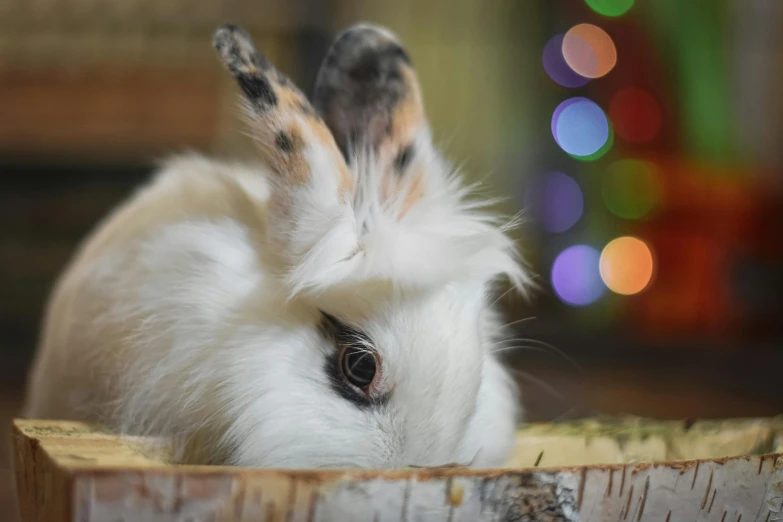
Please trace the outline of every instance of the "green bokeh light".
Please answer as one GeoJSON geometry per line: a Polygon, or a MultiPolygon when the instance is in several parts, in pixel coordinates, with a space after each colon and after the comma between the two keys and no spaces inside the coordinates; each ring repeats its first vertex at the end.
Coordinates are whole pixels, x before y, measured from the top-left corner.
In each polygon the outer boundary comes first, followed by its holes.
{"type": "Polygon", "coordinates": [[[614,143],[614,130],[611,121],[607,116],[608,128],[609,133],[606,141],[602,147],[598,150],[592,154],[585,156],[581,156],[570,154],[568,155],[575,159],[588,162],[594,161],[604,156],[612,147],[614,143]]]}
{"type": "Polygon", "coordinates": [[[604,201],[608,209],[614,214],[625,219],[639,219],[647,215],[654,207],[660,198],[661,190],[658,167],[653,163],[645,161],[630,159],[623,159],[615,162],[609,166],[604,174],[602,192],[604,201]]]}
{"type": "Polygon", "coordinates": [[[634,4],[634,0],[586,0],[587,5],[594,11],[597,13],[605,16],[614,17],[620,16],[627,12],[634,4]]]}
{"type": "Polygon", "coordinates": [[[694,159],[710,163],[726,164],[737,159],[738,134],[736,116],[732,109],[732,75],[737,74],[733,64],[734,56],[725,50],[725,30],[732,22],[732,11],[726,9],[723,3],[710,0],[658,1],[653,0],[644,5],[652,17],[649,26],[652,38],[659,41],[667,41],[672,54],[666,58],[675,72],[671,86],[678,101],[678,128],[684,147],[683,153],[694,159]]]}

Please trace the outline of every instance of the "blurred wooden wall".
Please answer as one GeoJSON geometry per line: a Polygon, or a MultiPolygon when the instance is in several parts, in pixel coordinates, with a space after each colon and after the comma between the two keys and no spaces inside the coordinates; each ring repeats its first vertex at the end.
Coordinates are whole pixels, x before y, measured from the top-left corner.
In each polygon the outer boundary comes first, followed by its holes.
{"type": "MultiPolygon", "coordinates": [[[[461,0],[405,0],[393,2],[236,0],[229,2],[182,0],[155,1],[41,0],[5,0],[0,9],[0,156],[47,156],[80,160],[92,158],[127,160],[186,146],[223,152],[246,149],[248,144],[238,145],[231,79],[221,71],[210,45],[212,30],[225,20],[243,24],[253,33],[261,50],[296,80],[310,82],[314,78],[316,62],[305,63],[302,56],[326,53],[326,45],[337,32],[358,20],[384,24],[399,34],[414,58],[437,139],[460,160],[476,161],[477,170],[500,172],[533,137],[527,114],[536,110],[534,72],[538,73],[538,50],[529,44],[539,38],[533,2],[461,0]],[[321,48],[303,49],[309,35],[321,48]]],[[[312,85],[301,85],[308,92],[312,85]]]]}
{"type": "Polygon", "coordinates": [[[0,141],[0,155],[27,162],[33,159],[72,163],[145,161],[178,148],[213,149],[222,129],[233,114],[230,106],[223,102],[230,80],[220,69],[211,47],[211,33],[224,20],[239,20],[258,36],[260,46],[275,60],[287,65],[286,45],[296,51],[297,34],[307,22],[306,12],[296,9],[296,2],[273,1],[253,2],[164,1],[6,0],[0,9],[0,141]]]}

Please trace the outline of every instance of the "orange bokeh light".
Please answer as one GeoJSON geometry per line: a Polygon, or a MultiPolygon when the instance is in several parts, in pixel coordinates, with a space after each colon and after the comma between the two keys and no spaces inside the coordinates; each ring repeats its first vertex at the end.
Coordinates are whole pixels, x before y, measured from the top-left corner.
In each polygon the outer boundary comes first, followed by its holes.
{"type": "Polygon", "coordinates": [[[583,23],[572,27],[563,38],[562,51],[565,61],[574,72],[586,78],[598,78],[607,74],[615,65],[617,61],[617,53],[614,43],[609,35],[602,29],[592,24],[583,23]]]}
{"type": "Polygon", "coordinates": [[[599,266],[601,277],[608,288],[617,294],[630,295],[638,293],[645,289],[652,279],[654,262],[651,250],[644,241],[634,237],[620,237],[609,242],[602,251],[599,266]]]}

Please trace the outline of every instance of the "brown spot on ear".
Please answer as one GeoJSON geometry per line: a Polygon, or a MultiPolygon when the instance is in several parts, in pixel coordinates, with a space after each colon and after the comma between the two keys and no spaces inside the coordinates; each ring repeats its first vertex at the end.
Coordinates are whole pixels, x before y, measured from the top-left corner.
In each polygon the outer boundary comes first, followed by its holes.
{"type": "MultiPolygon", "coordinates": [[[[417,133],[427,125],[419,90],[409,91],[405,97],[401,99],[392,112],[390,120],[391,124],[383,139],[378,145],[376,152],[384,163],[392,162],[403,151],[405,147],[413,141],[417,133]]],[[[415,81],[414,73],[409,70],[402,73],[406,75],[410,75],[415,81]]]]}
{"type": "Polygon", "coordinates": [[[425,184],[424,172],[419,171],[414,174],[413,182],[409,185],[400,214],[403,215],[418,201],[424,196],[425,184]]]}
{"type": "Polygon", "coordinates": [[[355,181],[349,170],[345,164],[339,164],[340,180],[340,187],[343,192],[352,196],[355,194],[355,181]]]}
{"type": "Polygon", "coordinates": [[[323,121],[315,113],[311,119],[314,123],[311,127],[314,137],[327,148],[334,163],[338,168],[340,178],[339,185],[342,191],[347,193],[353,195],[355,190],[355,182],[345,161],[338,149],[333,136],[323,121]]]}
{"type": "Polygon", "coordinates": [[[308,117],[322,122],[321,118],[318,115],[310,103],[304,100],[298,100],[296,109],[300,112],[308,117]]]}
{"type": "Polygon", "coordinates": [[[303,150],[305,143],[301,130],[296,123],[290,123],[286,129],[278,132],[275,137],[275,145],[277,149],[277,156],[292,184],[304,184],[309,182],[312,173],[309,165],[303,155],[303,150]]]}
{"type": "Polygon", "coordinates": [[[305,113],[303,109],[306,106],[307,102],[303,94],[292,84],[285,85],[279,84],[277,89],[281,108],[292,112],[305,113]]]}
{"type": "Polygon", "coordinates": [[[281,89],[279,98],[281,107],[304,116],[312,135],[321,145],[329,150],[334,161],[337,166],[340,173],[340,187],[345,190],[353,194],[354,186],[353,181],[343,157],[339,154],[334,137],[324,122],[301,93],[297,90],[293,89],[281,89]]]}

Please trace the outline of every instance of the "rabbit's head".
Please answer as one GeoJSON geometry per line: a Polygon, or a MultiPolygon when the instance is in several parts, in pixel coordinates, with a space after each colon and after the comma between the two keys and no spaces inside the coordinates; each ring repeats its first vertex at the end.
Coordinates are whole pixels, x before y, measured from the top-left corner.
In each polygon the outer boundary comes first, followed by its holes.
{"type": "Polygon", "coordinates": [[[271,196],[265,205],[262,239],[267,258],[287,299],[312,312],[311,329],[283,355],[287,368],[269,369],[267,378],[280,385],[268,387],[265,424],[256,446],[249,445],[239,461],[263,465],[391,467],[456,463],[480,465],[501,465],[511,445],[518,403],[513,383],[491,352],[501,326],[491,310],[493,283],[503,276],[520,288],[528,281],[505,227],[475,201],[433,145],[418,83],[410,58],[392,32],[365,23],[348,29],[336,39],[319,72],[312,103],[255,49],[247,33],[235,26],[224,26],[215,34],[214,45],[243,92],[244,108],[253,136],[271,173],[271,196]]]}

